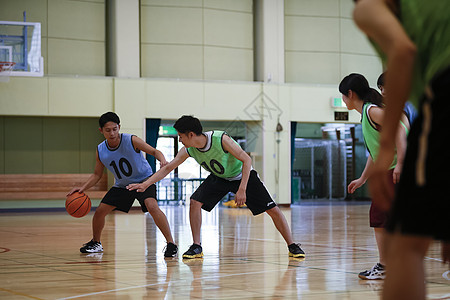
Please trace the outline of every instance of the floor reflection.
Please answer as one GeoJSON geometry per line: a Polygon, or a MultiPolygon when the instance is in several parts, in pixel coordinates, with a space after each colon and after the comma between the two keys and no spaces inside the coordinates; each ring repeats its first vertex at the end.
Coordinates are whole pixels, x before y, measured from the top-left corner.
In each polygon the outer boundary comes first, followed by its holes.
{"type": "MultiPolygon", "coordinates": [[[[295,241],[300,242],[306,253],[306,259],[293,259],[288,257],[287,246],[268,215],[252,216],[249,210],[218,207],[209,213],[203,212],[202,238],[204,259],[184,260],[180,256],[192,243],[189,221],[189,207],[166,206],[162,208],[167,217],[179,249],[178,258],[165,259],[163,253],[166,243],[163,236],[156,227],[150,215],[135,211],[126,214],[117,212],[108,216],[102,238],[104,253],[80,255],[78,248],[90,238],[92,214],[80,219],[73,218],[62,212],[54,213],[44,213],[2,214],[0,220],[0,298],[13,299],[22,297],[43,299],[86,298],[206,299],[259,298],[288,299],[378,299],[383,285],[382,281],[360,281],[357,276],[359,272],[374,264],[378,258],[374,235],[368,224],[368,204],[327,204],[319,203],[282,209],[291,227],[295,241]]],[[[434,243],[427,254],[425,262],[429,298],[437,299],[448,297],[450,286],[448,269],[440,260],[440,243],[434,243]]]]}

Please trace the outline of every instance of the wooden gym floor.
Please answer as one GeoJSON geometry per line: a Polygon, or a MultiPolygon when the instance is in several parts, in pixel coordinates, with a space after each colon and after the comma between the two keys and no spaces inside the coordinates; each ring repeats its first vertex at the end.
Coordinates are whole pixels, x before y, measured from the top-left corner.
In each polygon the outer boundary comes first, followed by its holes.
{"type": "MultiPolygon", "coordinates": [[[[115,213],[108,216],[102,239],[104,254],[79,254],[79,247],[90,239],[92,213],[81,219],[72,218],[64,212],[38,212],[0,213],[0,298],[7,299],[249,299],[378,299],[384,281],[360,281],[357,276],[359,272],[373,266],[377,261],[377,252],[373,232],[368,226],[368,203],[328,203],[311,203],[282,209],[291,227],[296,241],[300,242],[306,253],[306,260],[289,259],[286,245],[274,227],[270,217],[265,214],[254,218],[247,209],[217,208],[210,213],[204,213],[202,232],[204,259],[184,261],[180,256],[192,243],[188,217],[188,207],[163,206],[176,240],[180,247],[180,255],[174,259],[164,259],[163,252],[165,242],[150,216],[133,209],[129,214],[115,213]]],[[[428,299],[450,299],[450,277],[448,269],[441,262],[439,243],[433,243],[426,259],[426,275],[428,299]]]]}

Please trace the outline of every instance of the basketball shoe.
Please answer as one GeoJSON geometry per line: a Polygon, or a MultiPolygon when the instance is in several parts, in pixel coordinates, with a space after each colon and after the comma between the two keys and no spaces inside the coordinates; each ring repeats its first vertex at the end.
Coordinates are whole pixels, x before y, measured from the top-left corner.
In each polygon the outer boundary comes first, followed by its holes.
{"type": "Polygon", "coordinates": [[[379,263],[377,263],[371,268],[373,269],[362,271],[364,272],[360,272],[358,276],[360,279],[369,280],[381,280],[385,278],[385,272],[386,274],[385,266],[379,263]]]}
{"type": "Polygon", "coordinates": [[[175,257],[178,252],[178,248],[177,245],[173,244],[174,243],[168,242],[164,250],[164,257],[175,257]]]}
{"type": "Polygon", "coordinates": [[[200,245],[196,244],[192,244],[188,250],[182,255],[183,259],[188,259],[199,258],[203,257],[202,248],[200,245]]]}
{"type": "Polygon", "coordinates": [[[305,252],[300,248],[300,244],[292,243],[294,244],[289,245],[288,247],[289,251],[289,255],[290,257],[299,258],[305,257],[305,252]]]}
{"type": "Polygon", "coordinates": [[[103,248],[101,242],[97,242],[92,240],[84,244],[83,247],[80,248],[80,252],[83,253],[96,253],[103,252],[103,248]]]}

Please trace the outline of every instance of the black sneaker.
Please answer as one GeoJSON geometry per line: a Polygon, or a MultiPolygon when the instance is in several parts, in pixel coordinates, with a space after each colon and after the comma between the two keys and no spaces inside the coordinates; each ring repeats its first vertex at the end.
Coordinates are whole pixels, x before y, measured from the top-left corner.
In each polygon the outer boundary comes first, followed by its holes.
{"type": "Polygon", "coordinates": [[[182,257],[185,259],[201,258],[203,257],[202,248],[200,245],[196,244],[192,244],[188,250],[184,253],[182,257]]]}
{"type": "Polygon", "coordinates": [[[84,244],[83,247],[80,248],[80,252],[83,253],[96,253],[103,252],[103,248],[101,242],[97,242],[92,240],[84,244]]]}
{"type": "Polygon", "coordinates": [[[176,256],[178,252],[178,248],[177,245],[173,244],[174,243],[168,242],[164,250],[164,257],[174,257],[176,256]]]}
{"type": "Polygon", "coordinates": [[[292,243],[294,244],[292,244],[288,246],[289,252],[289,257],[300,258],[305,257],[305,252],[300,248],[300,244],[292,243]]]}

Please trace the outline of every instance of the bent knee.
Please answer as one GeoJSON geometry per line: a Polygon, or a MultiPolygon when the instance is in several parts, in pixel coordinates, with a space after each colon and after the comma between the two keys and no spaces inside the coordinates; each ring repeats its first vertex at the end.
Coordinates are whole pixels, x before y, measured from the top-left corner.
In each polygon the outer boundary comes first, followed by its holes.
{"type": "Polygon", "coordinates": [[[100,203],[100,204],[96,209],[94,215],[95,216],[100,217],[100,216],[104,217],[105,216],[115,209],[116,207],[108,204],[100,203]]]}
{"type": "Polygon", "coordinates": [[[278,206],[274,206],[276,207],[273,207],[265,211],[267,214],[272,215],[281,213],[281,212],[278,206]]]}
{"type": "Polygon", "coordinates": [[[160,209],[156,200],[157,199],[150,198],[148,199],[146,199],[145,202],[146,207],[149,213],[151,214],[160,210],[160,209]]]}
{"type": "Polygon", "coordinates": [[[202,207],[203,205],[204,204],[196,200],[191,198],[190,201],[190,205],[193,206],[198,207],[202,207]]]}

